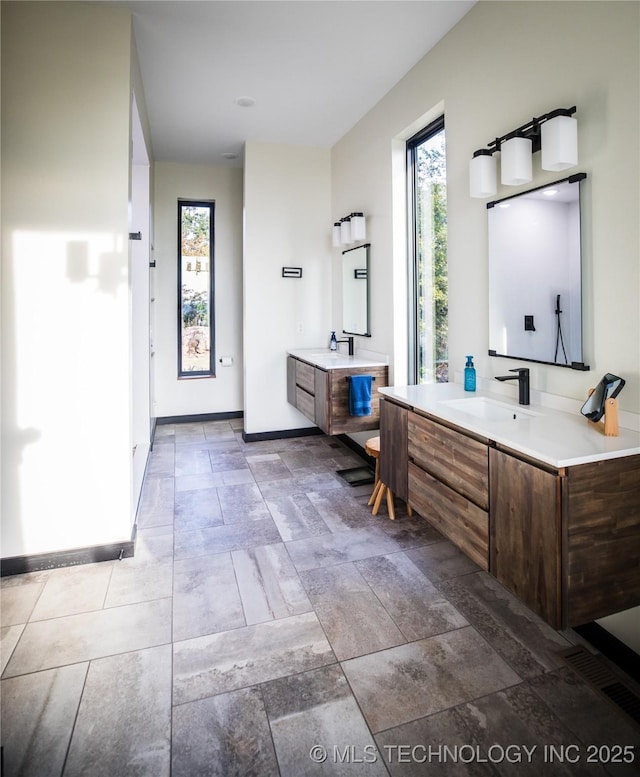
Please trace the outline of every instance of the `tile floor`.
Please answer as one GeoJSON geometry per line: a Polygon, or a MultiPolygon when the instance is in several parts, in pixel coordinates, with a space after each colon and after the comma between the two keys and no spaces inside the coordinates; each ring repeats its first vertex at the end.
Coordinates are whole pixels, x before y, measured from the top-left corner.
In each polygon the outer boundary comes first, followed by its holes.
{"type": "Polygon", "coordinates": [[[5,776],[94,777],[236,775],[246,777],[321,775],[621,775],[638,773],[640,732],[564,667],[556,652],[578,638],[549,628],[419,517],[372,515],[366,503],[372,486],[351,487],[334,471],[363,463],[338,440],[322,436],[245,444],[240,421],[158,426],[141,502],[135,558],[2,579],[2,739],[5,776]]]}

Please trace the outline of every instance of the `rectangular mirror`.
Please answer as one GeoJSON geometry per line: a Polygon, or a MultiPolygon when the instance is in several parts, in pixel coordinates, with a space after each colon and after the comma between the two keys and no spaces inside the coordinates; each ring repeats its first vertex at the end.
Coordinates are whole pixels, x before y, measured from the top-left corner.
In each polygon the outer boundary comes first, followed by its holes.
{"type": "Polygon", "coordinates": [[[370,336],[369,325],[369,253],[370,243],[343,251],[342,284],[343,312],[343,332],[347,334],[366,336],[370,336]]]}
{"type": "Polygon", "coordinates": [[[489,272],[489,355],[544,363],[583,370],[590,369],[583,363],[580,198],[580,183],[587,175],[580,173],[568,178],[488,204],[489,272]]]}

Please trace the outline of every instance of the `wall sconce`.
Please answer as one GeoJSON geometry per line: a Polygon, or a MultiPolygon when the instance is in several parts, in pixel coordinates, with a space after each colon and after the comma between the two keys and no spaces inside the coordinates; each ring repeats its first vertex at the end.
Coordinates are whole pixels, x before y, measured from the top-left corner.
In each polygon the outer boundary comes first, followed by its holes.
{"type": "Polygon", "coordinates": [[[501,183],[505,185],[519,185],[532,181],[532,154],[541,150],[541,166],[542,170],[559,171],[578,165],[577,133],[577,121],[573,116],[577,109],[574,105],[571,109],[559,108],[536,118],[488,144],[488,148],[475,151],[469,165],[470,197],[484,198],[497,193],[497,170],[496,161],[492,154],[501,151],[501,183]]]}
{"type": "Polygon", "coordinates": [[[363,241],[366,239],[366,220],[363,212],[354,212],[349,215],[342,218],[338,221],[334,222],[332,232],[332,243],[333,247],[338,247],[356,242],[363,241]]]}

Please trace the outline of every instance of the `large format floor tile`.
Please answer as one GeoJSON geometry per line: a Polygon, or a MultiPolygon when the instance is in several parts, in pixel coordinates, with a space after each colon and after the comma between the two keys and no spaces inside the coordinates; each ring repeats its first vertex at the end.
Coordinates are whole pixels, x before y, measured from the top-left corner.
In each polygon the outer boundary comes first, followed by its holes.
{"type": "Polygon", "coordinates": [[[640,732],[617,708],[592,691],[562,663],[557,653],[577,635],[553,631],[418,515],[407,516],[405,503],[396,499],[396,521],[370,514],[371,485],[351,486],[336,471],[363,465],[361,459],[338,439],[319,435],[245,443],[242,437],[243,420],[158,424],[137,514],[136,548],[134,558],[1,578],[0,634],[3,777],[169,777],[285,777],[361,775],[483,777],[530,774],[631,776],[640,764],[640,732]],[[545,747],[584,747],[589,743],[636,747],[636,763],[592,765],[539,761],[545,747]],[[522,760],[480,760],[490,748],[515,745],[522,760]],[[463,759],[446,756],[454,748],[466,748],[463,759]],[[525,746],[536,756],[525,762],[525,746]]]}
{"type": "Polygon", "coordinates": [[[240,628],[235,630],[174,643],[174,703],[179,704],[262,682],[335,662],[335,657],[314,612],[240,628]]]}
{"type": "Polygon", "coordinates": [[[371,729],[375,732],[433,713],[520,682],[520,678],[487,644],[471,627],[461,629],[349,660],[342,663],[345,673],[371,729]]]}

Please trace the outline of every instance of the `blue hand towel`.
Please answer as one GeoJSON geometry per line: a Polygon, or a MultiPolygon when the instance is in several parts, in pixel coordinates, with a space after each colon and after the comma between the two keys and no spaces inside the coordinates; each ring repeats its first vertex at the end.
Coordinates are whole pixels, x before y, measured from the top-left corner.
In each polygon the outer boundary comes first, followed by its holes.
{"type": "Polygon", "coordinates": [[[351,416],[364,416],[371,415],[371,401],[372,383],[373,379],[371,375],[354,375],[350,377],[349,398],[349,411],[351,416]]]}

